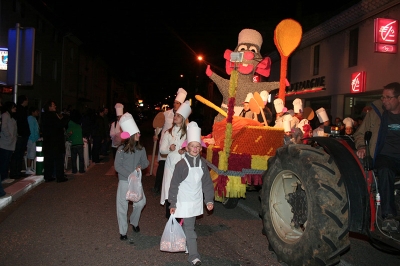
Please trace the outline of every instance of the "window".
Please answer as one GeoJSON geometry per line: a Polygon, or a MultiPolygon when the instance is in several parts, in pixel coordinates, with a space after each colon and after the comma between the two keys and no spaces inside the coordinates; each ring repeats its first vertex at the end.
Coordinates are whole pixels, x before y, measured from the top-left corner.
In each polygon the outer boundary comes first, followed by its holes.
{"type": "Polygon", "coordinates": [[[350,67],[357,66],[358,58],[358,41],[359,29],[357,28],[352,30],[351,29],[349,36],[349,61],[348,66],[350,67]]]}
{"type": "Polygon", "coordinates": [[[320,49],[320,45],[315,45],[313,48],[313,72],[312,70],[313,75],[318,75],[319,73],[319,63],[320,49]]]}

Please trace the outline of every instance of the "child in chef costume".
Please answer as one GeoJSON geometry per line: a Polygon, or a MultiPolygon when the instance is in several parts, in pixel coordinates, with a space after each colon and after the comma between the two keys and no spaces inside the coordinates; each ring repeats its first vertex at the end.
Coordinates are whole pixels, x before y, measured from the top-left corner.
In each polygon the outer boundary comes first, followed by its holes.
{"type": "Polygon", "coordinates": [[[193,265],[201,265],[200,256],[197,249],[197,235],[195,231],[195,225],[196,217],[203,214],[203,192],[204,194],[204,201],[208,211],[213,210],[214,204],[214,189],[211,177],[207,167],[206,161],[200,154],[202,150],[201,131],[196,122],[189,122],[187,129],[187,151],[182,159],[176,164],[171,181],[169,190],[168,199],[170,205],[170,213],[175,215],[176,218],[183,218],[183,229],[186,236],[186,242],[189,255],[187,260],[193,265]]]}
{"type": "Polygon", "coordinates": [[[173,123],[172,127],[165,132],[162,139],[160,143],[160,152],[161,156],[167,155],[164,170],[161,193],[160,204],[166,206],[166,218],[168,219],[170,215],[170,211],[169,209],[170,205],[168,201],[166,201],[168,198],[168,193],[172,176],[175,168],[175,164],[180,161],[183,157],[185,150],[182,145],[187,139],[186,129],[186,125],[185,121],[191,113],[191,109],[189,101],[185,101],[178,109],[175,114],[173,119],[173,123]]]}
{"type": "MultiPolygon", "coordinates": [[[[149,164],[147,157],[145,148],[139,143],[140,132],[131,114],[126,112],[119,120],[120,126],[122,130],[121,137],[123,144],[119,146],[115,156],[114,167],[118,174],[118,179],[119,179],[116,199],[117,217],[120,235],[120,240],[128,240],[127,234],[128,226],[127,218],[129,201],[125,198],[128,190],[128,177],[135,170],[144,170],[149,164]]],[[[134,232],[140,232],[139,223],[142,210],[146,204],[146,198],[143,192],[143,198],[139,201],[133,203],[133,210],[129,219],[134,232]]]]}

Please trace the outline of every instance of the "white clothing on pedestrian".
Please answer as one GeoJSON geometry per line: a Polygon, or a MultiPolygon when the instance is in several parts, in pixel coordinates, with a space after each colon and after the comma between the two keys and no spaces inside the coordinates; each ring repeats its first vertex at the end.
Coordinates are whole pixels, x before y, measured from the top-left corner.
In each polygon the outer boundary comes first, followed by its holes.
{"type": "Polygon", "coordinates": [[[166,158],[162,158],[160,154],[161,146],[161,142],[166,131],[173,126],[173,123],[174,113],[172,109],[164,112],[165,120],[164,124],[162,128],[160,140],[158,156],[158,161],[162,160],[166,160],[166,158]]]}
{"type": "Polygon", "coordinates": [[[177,196],[177,200],[175,213],[175,217],[182,218],[196,217],[203,214],[203,206],[202,183],[203,171],[201,167],[203,165],[200,159],[198,167],[191,167],[185,156],[184,159],[189,169],[188,175],[185,180],[180,183],[179,190],[177,196]]]}
{"type": "Polygon", "coordinates": [[[167,131],[164,135],[163,139],[160,143],[160,153],[164,154],[168,154],[165,164],[164,169],[163,179],[161,192],[160,205],[164,205],[166,199],[168,199],[168,196],[170,184],[172,178],[176,163],[180,161],[184,156],[184,154],[179,154],[178,150],[181,149],[183,142],[187,139],[186,135],[181,138],[182,134],[179,126],[174,126],[172,130],[172,135],[167,131]],[[169,151],[169,149],[172,144],[175,144],[175,151],[169,151]]]}

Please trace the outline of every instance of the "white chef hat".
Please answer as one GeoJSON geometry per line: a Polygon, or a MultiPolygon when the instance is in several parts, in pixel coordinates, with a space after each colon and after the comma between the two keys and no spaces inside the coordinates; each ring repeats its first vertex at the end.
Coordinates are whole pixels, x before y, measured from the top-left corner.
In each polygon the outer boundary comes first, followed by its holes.
{"type": "Polygon", "coordinates": [[[296,127],[300,129],[303,133],[305,133],[303,129],[303,126],[310,123],[309,122],[307,119],[302,119],[297,125],[296,127]]]}
{"type": "Polygon", "coordinates": [[[284,107],[283,102],[283,100],[279,98],[278,98],[274,100],[274,106],[277,113],[281,113],[284,107]]]}
{"type": "Polygon", "coordinates": [[[187,127],[187,143],[189,143],[193,141],[195,141],[199,143],[202,143],[201,138],[201,128],[199,128],[197,123],[193,121],[189,123],[187,127]]]}
{"type": "Polygon", "coordinates": [[[250,102],[250,99],[254,97],[253,94],[254,93],[248,93],[246,97],[244,102],[250,102]]]}
{"type": "Polygon", "coordinates": [[[262,36],[258,31],[251,29],[244,29],[239,33],[238,40],[238,45],[244,43],[256,44],[260,49],[263,41],[262,36]]]}
{"type": "Polygon", "coordinates": [[[184,102],[187,95],[187,93],[183,88],[179,88],[177,92],[177,96],[176,96],[175,100],[181,103],[182,104],[184,102]]]}
{"type": "Polygon", "coordinates": [[[269,94],[267,91],[263,90],[262,92],[261,90],[260,96],[264,102],[265,104],[268,100],[269,94]]]}
{"type": "Polygon", "coordinates": [[[191,113],[191,110],[190,103],[188,100],[186,101],[180,105],[180,106],[176,112],[177,113],[182,115],[185,120],[186,120],[191,113]]]}
{"type": "Polygon", "coordinates": [[[290,121],[283,121],[283,124],[284,132],[288,132],[291,131],[291,125],[290,121]]]}
{"type": "Polygon", "coordinates": [[[329,118],[324,108],[322,107],[315,111],[315,113],[316,113],[320,123],[323,123],[329,120],[329,118]]]}
{"type": "Polygon", "coordinates": [[[135,134],[136,133],[140,132],[131,114],[127,112],[121,116],[119,123],[122,130],[121,137],[122,139],[126,139],[135,134]]]}
{"type": "Polygon", "coordinates": [[[122,116],[123,114],[123,110],[124,106],[120,103],[117,103],[115,106],[116,111],[116,115],[118,116],[122,116]]]}
{"type": "Polygon", "coordinates": [[[303,111],[302,100],[298,98],[297,98],[293,101],[294,111],[295,113],[299,113],[303,111]]]}
{"type": "Polygon", "coordinates": [[[353,127],[354,123],[354,120],[352,118],[348,117],[344,119],[343,122],[345,125],[345,127],[353,127]]]}

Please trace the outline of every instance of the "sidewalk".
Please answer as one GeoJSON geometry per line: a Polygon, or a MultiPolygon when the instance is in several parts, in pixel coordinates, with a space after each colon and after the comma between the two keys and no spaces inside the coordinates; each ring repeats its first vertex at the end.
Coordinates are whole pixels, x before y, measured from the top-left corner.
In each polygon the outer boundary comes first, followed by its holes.
{"type": "MultiPolygon", "coordinates": [[[[19,179],[10,184],[3,184],[6,195],[0,198],[0,212],[4,208],[9,205],[13,202],[16,201],[23,195],[35,187],[39,185],[44,182],[44,175],[32,175],[24,178],[19,179]]],[[[152,174],[154,177],[158,166],[157,158],[154,160],[153,170],[152,174]]],[[[69,166],[65,171],[65,175],[72,175],[71,171],[70,162],[70,158],[67,165],[69,166]]],[[[113,160],[112,155],[102,156],[104,163],[110,160],[113,160]]],[[[86,170],[87,173],[92,168],[97,164],[90,163],[86,170]]],[[[146,168],[145,175],[149,176],[149,172],[150,164],[147,170],[146,168]]],[[[151,165],[151,154],[148,154],[148,159],[151,165]]],[[[114,175],[113,171],[109,171],[110,173],[107,172],[106,175],[114,175]]],[[[83,176],[86,174],[77,174],[77,176],[83,176]]]]}
{"type": "MultiPolygon", "coordinates": [[[[37,175],[33,174],[24,178],[16,179],[8,185],[7,183],[3,184],[4,189],[7,194],[0,198],[0,210],[1,210],[13,202],[16,201],[23,195],[35,187],[44,182],[44,175],[37,175]]],[[[67,164],[67,169],[64,170],[64,174],[71,175],[71,159],[69,156],[67,164]]],[[[86,170],[86,171],[96,164],[90,162],[90,163],[86,170]]],[[[108,156],[107,156],[102,159],[107,160],[108,156]]],[[[22,170],[21,173],[25,173],[25,170],[22,170]]]]}

